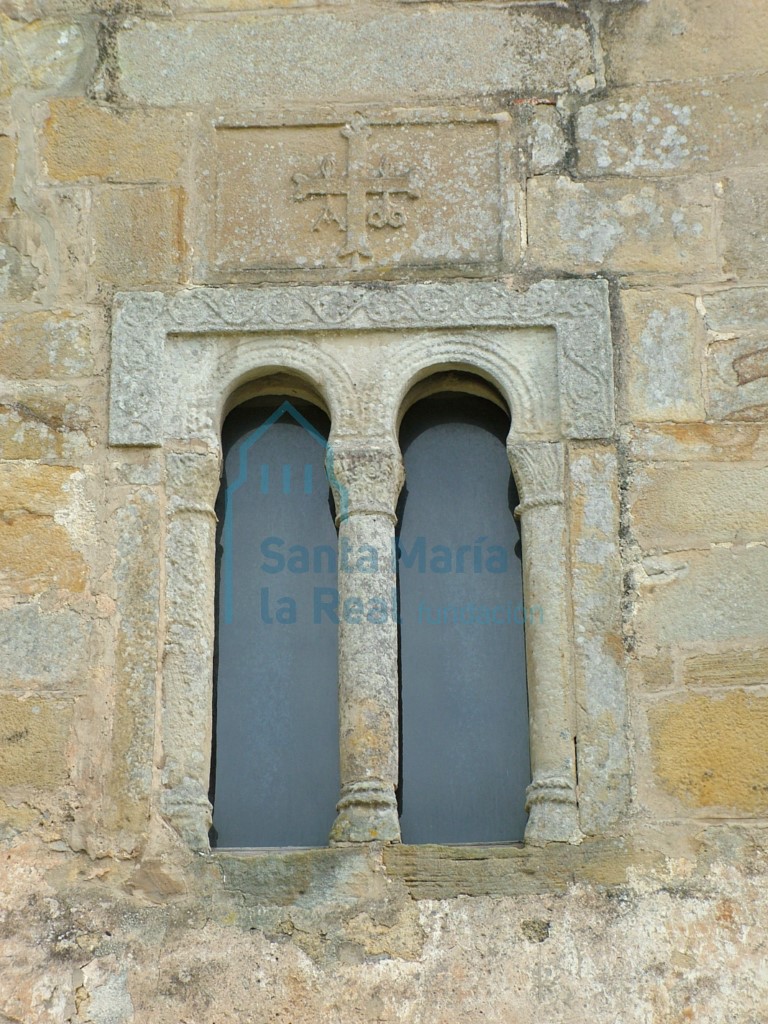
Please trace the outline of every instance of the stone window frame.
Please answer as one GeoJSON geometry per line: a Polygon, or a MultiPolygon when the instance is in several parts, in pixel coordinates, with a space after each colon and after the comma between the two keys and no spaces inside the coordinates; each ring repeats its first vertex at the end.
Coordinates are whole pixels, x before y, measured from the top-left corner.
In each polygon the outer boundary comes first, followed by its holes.
{"type": "MultiPolygon", "coordinates": [[[[109,442],[114,449],[162,448],[165,471],[164,593],[157,621],[158,674],[146,680],[145,695],[162,710],[155,761],[162,765],[158,809],[193,850],[208,851],[214,615],[215,503],[220,481],[221,425],[230,401],[254,380],[275,375],[304,382],[325,401],[333,425],[329,445],[340,532],[353,544],[390,545],[403,474],[396,427],[406,396],[419,381],[445,370],[469,371],[492,383],[508,404],[512,421],[507,449],[520,496],[526,602],[547,605],[546,619],[526,629],[532,781],[527,794],[526,844],[573,843],[610,827],[626,811],[629,779],[625,682],[616,653],[620,592],[617,515],[604,524],[604,540],[572,541],[572,518],[590,497],[610,510],[611,458],[615,458],[612,352],[607,282],[600,280],[541,281],[522,293],[500,282],[198,288],[171,295],[155,291],[116,294],[113,310],[109,442]],[[388,332],[399,339],[397,357],[359,385],[336,338],[349,340],[369,332],[388,332]],[[543,380],[526,368],[510,339],[542,327],[554,336],[555,362],[543,380]],[[599,454],[608,470],[590,480],[573,470],[585,448],[599,454]],[[580,551],[592,542],[599,554],[585,563],[580,551]]],[[[331,843],[400,839],[394,790],[397,778],[397,626],[371,625],[369,635],[352,640],[340,629],[340,741],[342,788],[331,843]],[[353,743],[362,716],[375,709],[377,743],[353,743]]],[[[391,593],[395,569],[372,578],[372,592],[391,593]]],[[[344,573],[339,576],[340,601],[344,599],[344,573]]]]}

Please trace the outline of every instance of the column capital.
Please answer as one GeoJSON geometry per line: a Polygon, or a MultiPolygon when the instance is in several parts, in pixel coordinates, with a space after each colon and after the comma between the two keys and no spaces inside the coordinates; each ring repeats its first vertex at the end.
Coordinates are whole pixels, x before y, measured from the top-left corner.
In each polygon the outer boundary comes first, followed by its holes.
{"type": "Polygon", "coordinates": [[[530,509],[550,505],[560,505],[564,503],[564,444],[560,442],[527,442],[507,441],[507,451],[509,460],[521,500],[514,514],[519,516],[530,509]]]}
{"type": "Polygon", "coordinates": [[[404,473],[402,456],[397,445],[359,438],[329,440],[326,457],[326,467],[335,502],[337,524],[354,515],[379,515],[388,517],[394,522],[396,518],[396,506],[404,480],[404,473]]]}

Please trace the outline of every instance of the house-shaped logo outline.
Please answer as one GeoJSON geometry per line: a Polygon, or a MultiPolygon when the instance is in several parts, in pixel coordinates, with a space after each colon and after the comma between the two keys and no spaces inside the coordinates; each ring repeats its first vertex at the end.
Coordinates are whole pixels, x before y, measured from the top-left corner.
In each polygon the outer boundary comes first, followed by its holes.
{"type": "Polygon", "coordinates": [[[325,463],[328,479],[337,498],[337,513],[340,518],[345,518],[348,510],[348,498],[347,489],[337,480],[333,467],[333,452],[324,436],[300,413],[290,401],[285,400],[247,439],[240,447],[237,478],[227,486],[224,497],[224,523],[222,533],[222,544],[223,548],[221,572],[221,583],[223,598],[223,620],[225,625],[231,624],[233,617],[233,529],[232,500],[235,493],[248,481],[248,456],[250,451],[274,424],[287,414],[313,438],[326,452],[325,463]]]}

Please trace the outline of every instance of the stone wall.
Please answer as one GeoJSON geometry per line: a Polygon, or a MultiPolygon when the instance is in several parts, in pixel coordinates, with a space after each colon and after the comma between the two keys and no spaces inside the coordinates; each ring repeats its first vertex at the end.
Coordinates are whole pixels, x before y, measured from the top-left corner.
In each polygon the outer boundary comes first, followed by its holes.
{"type": "MultiPolygon", "coordinates": [[[[553,2],[277,0],[0,0],[0,1022],[19,1024],[316,1024],[494,1022],[628,1024],[762,1024],[768,1017],[765,959],[768,796],[768,385],[768,6],[760,0],[557,0],[553,2]],[[481,849],[366,844],[251,857],[194,852],[165,805],[174,733],[192,714],[182,687],[164,704],[202,621],[196,585],[167,590],[167,564],[210,542],[210,529],[174,503],[206,445],[109,446],[109,381],[115,292],[192,293],[200,288],[364,284],[372,288],[481,279],[516,294],[558,278],[604,279],[610,299],[617,425],[611,435],[569,441],[569,520],[582,618],[571,639],[600,637],[610,651],[599,700],[575,678],[581,720],[591,740],[583,772],[582,842],[481,849]],[[321,184],[346,171],[396,179],[400,227],[347,217],[354,197],[324,199],[321,184]],[[629,776],[596,786],[617,742],[629,761],[629,776]],[[613,598],[591,606],[589,580],[607,565],[613,598]],[[158,639],[183,604],[176,648],[158,639]],[[601,813],[621,785],[628,795],[619,818],[601,813]],[[626,727],[608,696],[626,697],[626,727]]],[[[195,757],[206,765],[206,741],[194,735],[195,757]]]]}

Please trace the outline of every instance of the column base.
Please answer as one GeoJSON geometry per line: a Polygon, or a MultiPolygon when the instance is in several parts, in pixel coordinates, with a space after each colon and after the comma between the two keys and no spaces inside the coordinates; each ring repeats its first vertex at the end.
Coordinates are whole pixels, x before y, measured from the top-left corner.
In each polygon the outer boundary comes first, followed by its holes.
{"type": "Polygon", "coordinates": [[[400,829],[394,787],[378,780],[351,783],[344,787],[337,808],[338,815],[330,833],[330,844],[359,843],[378,841],[400,842],[400,829]]]}
{"type": "Polygon", "coordinates": [[[187,778],[183,783],[163,790],[160,799],[160,808],[163,816],[193,851],[206,853],[210,851],[209,832],[212,822],[212,807],[201,785],[193,780],[187,778]]]}
{"type": "Polygon", "coordinates": [[[534,845],[543,845],[550,842],[560,842],[578,844],[584,839],[579,826],[578,806],[574,784],[569,779],[557,778],[548,778],[533,781],[526,791],[526,810],[530,813],[525,835],[525,842],[534,845]]]}

